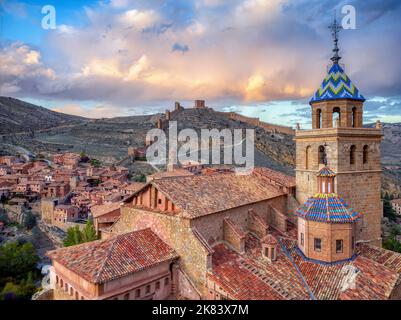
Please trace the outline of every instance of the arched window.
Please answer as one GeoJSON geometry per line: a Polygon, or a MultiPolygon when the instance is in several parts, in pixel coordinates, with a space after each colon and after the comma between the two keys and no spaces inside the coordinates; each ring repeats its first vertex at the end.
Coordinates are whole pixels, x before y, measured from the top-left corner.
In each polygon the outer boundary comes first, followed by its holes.
{"type": "Polygon", "coordinates": [[[354,145],[352,145],[350,149],[350,164],[353,165],[355,164],[355,160],[356,146],[354,145]]]}
{"type": "Polygon", "coordinates": [[[307,146],[305,154],[305,168],[308,169],[310,168],[310,158],[311,146],[307,146]]]}
{"type": "Polygon", "coordinates": [[[317,109],[316,114],[316,128],[318,129],[322,128],[322,120],[321,109],[317,109]]]}
{"type": "Polygon", "coordinates": [[[356,107],[353,107],[352,110],[352,127],[356,127],[356,109],[357,111],[356,107]]]}
{"type": "Polygon", "coordinates": [[[365,145],[363,148],[363,164],[364,164],[368,163],[369,159],[369,149],[368,145],[365,145]]]}
{"type": "Polygon", "coordinates": [[[319,146],[318,153],[318,158],[319,164],[325,164],[325,147],[323,146],[319,146]]]}
{"type": "Polygon", "coordinates": [[[333,110],[333,115],[332,119],[333,123],[333,127],[337,127],[338,125],[338,128],[341,124],[341,111],[339,107],[335,107],[333,110]],[[337,122],[338,120],[338,124],[337,126],[337,122]]]}

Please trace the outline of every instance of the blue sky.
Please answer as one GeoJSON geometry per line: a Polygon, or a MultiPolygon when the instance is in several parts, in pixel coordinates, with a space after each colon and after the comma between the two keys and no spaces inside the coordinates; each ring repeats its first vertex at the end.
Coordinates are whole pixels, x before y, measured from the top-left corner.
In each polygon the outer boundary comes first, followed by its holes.
{"type": "Polygon", "coordinates": [[[225,110],[233,110],[251,116],[258,116],[267,121],[291,125],[299,122],[306,126],[310,125],[308,101],[323,79],[331,57],[332,41],[328,27],[335,9],[339,13],[344,5],[351,4],[356,8],[357,26],[356,30],[343,30],[340,35],[340,54],[347,73],[368,101],[365,105],[365,121],[379,120],[390,122],[401,122],[401,62],[399,58],[401,25],[401,0],[355,0],[344,1],[322,0],[108,0],[98,1],[80,0],[66,1],[0,0],[2,24],[0,43],[0,95],[13,96],[59,111],[94,117],[129,115],[162,111],[173,106],[174,101],[178,100],[189,106],[197,99],[206,99],[208,105],[225,110]],[[44,5],[53,5],[56,10],[56,30],[42,30],[41,25],[42,15],[41,10],[44,5]]]}

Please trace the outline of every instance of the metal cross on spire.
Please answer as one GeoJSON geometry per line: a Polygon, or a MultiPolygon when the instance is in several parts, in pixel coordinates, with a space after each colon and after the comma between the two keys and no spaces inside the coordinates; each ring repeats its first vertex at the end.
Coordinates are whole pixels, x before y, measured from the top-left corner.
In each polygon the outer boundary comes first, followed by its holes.
{"type": "Polygon", "coordinates": [[[333,22],[329,27],[331,30],[334,43],[334,48],[332,51],[334,52],[334,56],[331,59],[332,62],[336,64],[338,64],[338,63],[341,58],[338,54],[339,50],[338,45],[338,36],[339,32],[342,28],[342,26],[337,22],[337,18],[335,13],[333,22]]]}

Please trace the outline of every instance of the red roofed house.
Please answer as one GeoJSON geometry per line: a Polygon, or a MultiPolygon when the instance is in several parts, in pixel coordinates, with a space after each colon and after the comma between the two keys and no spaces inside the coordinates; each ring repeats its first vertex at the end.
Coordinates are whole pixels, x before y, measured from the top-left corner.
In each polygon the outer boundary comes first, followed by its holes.
{"type": "Polygon", "coordinates": [[[176,263],[178,256],[176,252],[149,229],[145,229],[113,237],[106,240],[100,240],[71,247],[62,248],[57,250],[48,252],[48,256],[52,259],[51,278],[51,285],[53,289],[53,300],[66,300],[71,299],[84,300],[162,300],[174,296],[177,285],[176,263]]]}

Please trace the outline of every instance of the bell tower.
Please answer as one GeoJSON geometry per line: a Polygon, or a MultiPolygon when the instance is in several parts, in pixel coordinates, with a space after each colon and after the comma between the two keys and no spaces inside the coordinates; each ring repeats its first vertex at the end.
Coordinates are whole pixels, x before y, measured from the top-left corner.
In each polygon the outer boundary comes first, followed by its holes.
{"type": "Polygon", "coordinates": [[[331,27],[334,43],[332,64],[321,85],[310,101],[312,112],[312,130],[297,130],[295,139],[296,143],[296,168],[297,200],[303,204],[308,198],[318,192],[317,174],[326,164],[337,173],[333,192],[346,199],[352,208],[359,212],[364,212],[363,217],[356,224],[356,240],[369,242],[376,245],[381,246],[381,228],[382,208],[380,196],[381,182],[381,164],[380,160],[382,133],[380,122],[373,128],[363,128],[363,106],[365,99],[346,74],[343,68],[339,63],[338,34],[341,28],[335,20],[331,27]]]}

